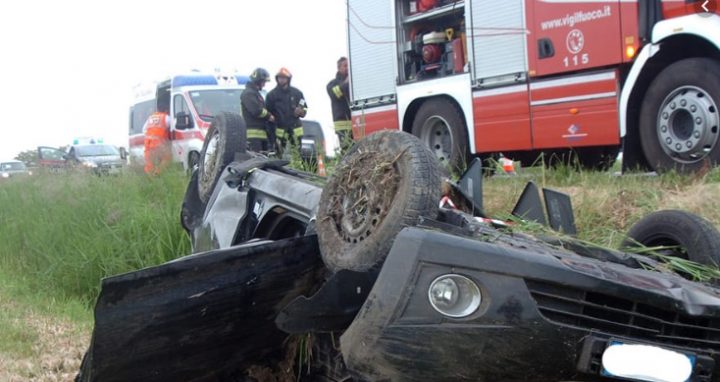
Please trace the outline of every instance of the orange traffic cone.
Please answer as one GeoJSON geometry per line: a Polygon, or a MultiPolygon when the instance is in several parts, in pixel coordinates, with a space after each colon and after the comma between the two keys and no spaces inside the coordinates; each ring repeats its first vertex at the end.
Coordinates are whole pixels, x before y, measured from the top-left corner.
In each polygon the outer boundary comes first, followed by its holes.
{"type": "Polygon", "coordinates": [[[514,164],[513,160],[509,159],[505,157],[500,157],[500,162],[502,166],[503,171],[507,174],[515,174],[514,164]]]}
{"type": "Polygon", "coordinates": [[[318,154],[317,159],[318,169],[317,174],[318,172],[318,175],[323,177],[327,176],[322,154],[318,154]]]}

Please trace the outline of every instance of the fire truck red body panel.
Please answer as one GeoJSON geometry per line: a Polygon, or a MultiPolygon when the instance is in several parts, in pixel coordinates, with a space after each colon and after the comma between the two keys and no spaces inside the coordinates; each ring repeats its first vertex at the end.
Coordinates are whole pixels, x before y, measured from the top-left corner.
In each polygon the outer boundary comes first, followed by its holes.
{"type": "MultiPolygon", "coordinates": [[[[644,116],[640,113],[646,93],[663,69],[676,62],[702,57],[717,59],[720,55],[720,18],[713,0],[708,13],[702,10],[703,1],[665,0],[661,1],[625,0],[506,0],[497,3],[489,0],[439,1],[419,4],[418,0],[348,0],[348,14],[352,92],[353,130],[361,136],[385,129],[401,129],[419,135],[432,150],[445,142],[460,147],[452,137],[467,135],[467,154],[515,153],[520,154],[594,147],[610,152],[623,146],[639,155],[638,163],[651,167],[645,145],[641,145],[639,129],[641,119],[658,118],[657,111],[663,98],[674,97],[672,90],[655,102],[653,111],[644,116]],[[421,129],[435,129],[434,124],[416,120],[417,114],[428,118],[428,110],[438,114],[435,119],[446,123],[448,129],[422,133],[421,129]],[[457,128],[458,120],[467,133],[458,135],[457,128]],[[441,110],[448,101],[454,105],[453,109],[441,110]],[[429,50],[433,52],[431,63],[427,58],[429,50]]],[[[709,155],[720,163],[720,139],[710,137],[694,151],[698,158],[709,155]]],[[[716,98],[709,112],[714,115],[720,107],[720,90],[702,89],[703,94],[716,98]]],[[[693,130],[693,134],[718,136],[717,127],[708,124],[703,130],[693,130]]],[[[694,143],[679,137],[671,145],[678,148],[678,141],[689,147],[694,143]]],[[[660,132],[662,121],[655,122],[658,137],[668,138],[660,132]]],[[[677,155],[663,148],[669,158],[677,155]]],[[[646,133],[643,139],[654,136],[646,133]]]]}
{"type": "Polygon", "coordinates": [[[497,150],[511,151],[518,150],[526,150],[532,147],[532,136],[530,124],[530,111],[527,85],[517,85],[506,88],[473,92],[473,109],[475,124],[475,136],[482,135],[487,139],[476,140],[475,152],[487,152],[497,150]]]}
{"type": "Polygon", "coordinates": [[[620,10],[619,1],[570,3],[566,2],[545,2],[526,0],[528,35],[528,56],[530,60],[530,73],[534,76],[539,76],[583,70],[617,64],[622,61],[620,10]],[[538,51],[539,41],[546,39],[552,42],[555,54],[550,57],[542,58],[538,51]]]}

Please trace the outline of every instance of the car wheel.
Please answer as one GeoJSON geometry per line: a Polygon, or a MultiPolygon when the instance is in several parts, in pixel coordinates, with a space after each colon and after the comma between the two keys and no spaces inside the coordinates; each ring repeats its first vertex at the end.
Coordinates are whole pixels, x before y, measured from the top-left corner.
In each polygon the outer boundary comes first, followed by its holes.
{"type": "Polygon", "coordinates": [[[679,61],[667,67],[656,77],[649,88],[642,104],[640,123],[640,135],[642,148],[648,162],[653,169],[659,172],[675,169],[680,172],[694,172],[709,164],[714,165],[720,162],[719,126],[720,120],[720,64],[714,60],[705,58],[692,58],[679,61]]]}
{"type": "Polygon", "coordinates": [[[236,153],[246,151],[247,144],[246,133],[246,126],[242,117],[238,114],[224,112],[216,115],[206,135],[200,155],[199,159],[198,178],[198,190],[199,198],[205,203],[208,201],[219,178],[226,166],[233,161],[236,153]]]}
{"type": "Polygon", "coordinates": [[[638,244],[648,247],[675,247],[668,251],[668,255],[684,258],[705,265],[720,265],[720,233],[711,223],[699,216],[685,211],[675,210],[663,210],[649,214],[633,225],[628,232],[627,239],[623,242],[622,247],[627,248],[637,247],[638,244]]]}
{"type": "Polygon", "coordinates": [[[467,132],[462,114],[452,102],[444,99],[434,99],[425,102],[419,109],[412,125],[412,133],[419,138],[424,145],[428,147],[437,159],[445,165],[457,170],[462,170],[467,164],[468,155],[467,132]]]}
{"type": "Polygon", "coordinates": [[[392,246],[393,240],[403,227],[417,225],[421,215],[436,218],[441,192],[441,172],[439,164],[434,155],[415,136],[397,131],[384,131],[373,134],[354,145],[335,169],[321,195],[316,228],[318,235],[322,258],[329,269],[335,271],[346,269],[357,271],[365,271],[383,261],[392,246]]]}

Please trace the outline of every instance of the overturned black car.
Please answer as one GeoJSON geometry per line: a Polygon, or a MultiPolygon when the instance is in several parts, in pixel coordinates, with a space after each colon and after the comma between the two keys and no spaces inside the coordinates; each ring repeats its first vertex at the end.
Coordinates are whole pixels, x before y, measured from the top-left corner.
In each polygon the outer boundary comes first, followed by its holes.
{"type": "MultiPolygon", "coordinates": [[[[481,170],[474,164],[457,184],[444,180],[434,157],[414,136],[398,132],[379,132],[355,144],[327,180],[288,168],[287,163],[244,151],[244,123],[238,115],[220,114],[208,132],[200,164],[187,189],[181,219],[193,242],[194,254],[163,265],[105,279],[95,311],[96,327],[77,380],[84,381],[280,381],[301,379],[324,381],[563,381],[626,380],[649,381],[720,381],[720,290],[667,271],[655,261],[644,256],[598,248],[562,235],[552,237],[524,235],[502,222],[486,219],[482,210],[481,170]]],[[[720,256],[720,234],[705,221],[675,210],[655,216],[656,229],[640,229],[643,244],[681,244],[691,259],[717,261],[720,256]]],[[[546,189],[545,202],[549,224],[570,233],[574,228],[568,197],[546,189]]],[[[542,222],[547,220],[537,188],[529,186],[514,211],[518,216],[542,222]]]]}

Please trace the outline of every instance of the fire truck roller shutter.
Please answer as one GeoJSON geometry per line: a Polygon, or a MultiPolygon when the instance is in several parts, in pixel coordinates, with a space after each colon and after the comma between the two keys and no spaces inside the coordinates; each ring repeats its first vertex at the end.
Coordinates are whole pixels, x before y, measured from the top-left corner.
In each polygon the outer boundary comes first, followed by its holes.
{"type": "Polygon", "coordinates": [[[652,82],[642,103],[640,117],[640,139],[644,155],[651,167],[656,171],[661,172],[674,169],[684,173],[695,172],[706,166],[720,164],[720,146],[719,142],[720,114],[720,64],[717,60],[706,58],[687,58],[674,63],[663,70],[652,82]]]}
{"type": "Polygon", "coordinates": [[[427,146],[443,164],[448,164],[455,169],[462,169],[468,159],[468,144],[467,129],[465,125],[465,120],[459,108],[450,100],[440,97],[425,100],[418,110],[412,124],[412,134],[420,138],[421,142],[427,146]]]}

